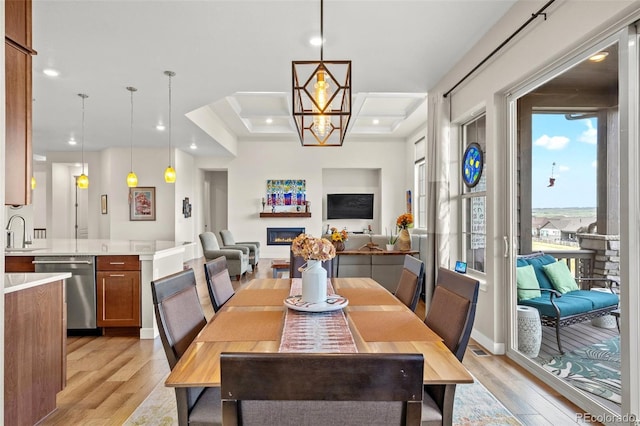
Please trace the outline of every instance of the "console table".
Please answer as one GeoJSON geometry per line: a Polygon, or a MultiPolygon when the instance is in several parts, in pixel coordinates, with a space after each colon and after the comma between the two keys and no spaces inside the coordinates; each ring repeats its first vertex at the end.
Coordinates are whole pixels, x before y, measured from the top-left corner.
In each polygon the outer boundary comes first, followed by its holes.
{"type": "Polygon", "coordinates": [[[419,254],[419,250],[392,250],[390,251],[379,248],[363,248],[355,250],[345,250],[336,252],[336,277],[339,277],[340,256],[368,256],[372,255],[377,256],[386,256],[401,255],[403,256],[408,254],[413,255],[419,254]]]}

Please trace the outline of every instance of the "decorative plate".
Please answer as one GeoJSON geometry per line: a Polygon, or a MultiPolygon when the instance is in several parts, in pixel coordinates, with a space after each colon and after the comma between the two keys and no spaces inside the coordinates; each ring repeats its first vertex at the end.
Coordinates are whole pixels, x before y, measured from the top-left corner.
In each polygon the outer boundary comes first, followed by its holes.
{"type": "Polygon", "coordinates": [[[328,295],[326,301],[313,303],[303,301],[301,295],[291,296],[287,297],[284,301],[285,306],[294,310],[306,312],[324,312],[342,309],[348,305],[348,300],[344,297],[335,294],[333,295],[328,295]]]}
{"type": "Polygon", "coordinates": [[[471,188],[476,186],[479,182],[482,175],[483,167],[483,152],[481,146],[477,143],[473,142],[468,145],[463,155],[462,176],[463,181],[467,187],[471,188]]]}

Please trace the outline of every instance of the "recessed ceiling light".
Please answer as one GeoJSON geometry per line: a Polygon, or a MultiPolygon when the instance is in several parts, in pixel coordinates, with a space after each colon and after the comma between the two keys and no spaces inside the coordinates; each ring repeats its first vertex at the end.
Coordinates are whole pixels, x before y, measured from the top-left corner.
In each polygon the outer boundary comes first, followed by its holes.
{"type": "Polygon", "coordinates": [[[378,125],[379,124],[379,120],[377,119],[373,119],[372,123],[375,125],[378,125]]]}
{"type": "Polygon", "coordinates": [[[272,124],[273,123],[273,119],[272,118],[268,118],[264,121],[268,124],[272,124]]]}
{"type": "Polygon", "coordinates": [[[59,71],[49,68],[48,69],[44,69],[43,72],[46,75],[51,77],[55,77],[59,76],[59,71]]]}
{"type": "Polygon", "coordinates": [[[593,62],[600,62],[604,60],[608,55],[609,53],[606,51],[601,51],[589,57],[589,60],[593,62]]]}
{"type": "Polygon", "coordinates": [[[320,46],[323,44],[323,40],[321,37],[317,36],[310,38],[309,43],[313,46],[320,46]]]}
{"type": "Polygon", "coordinates": [[[164,131],[165,130],[165,126],[162,124],[158,124],[156,127],[156,129],[160,131],[164,131]]]}
{"type": "Polygon", "coordinates": [[[191,143],[190,148],[190,149],[194,150],[197,149],[197,145],[195,143],[191,143]]]}
{"type": "Polygon", "coordinates": [[[74,140],[76,139],[71,138],[73,139],[69,139],[68,144],[71,145],[75,145],[78,143],[74,140]]]}

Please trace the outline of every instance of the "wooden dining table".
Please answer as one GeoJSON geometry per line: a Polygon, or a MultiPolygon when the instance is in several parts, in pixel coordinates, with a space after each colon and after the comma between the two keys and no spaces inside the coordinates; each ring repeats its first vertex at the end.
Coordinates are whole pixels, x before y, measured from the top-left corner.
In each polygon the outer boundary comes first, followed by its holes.
{"type": "MultiPolygon", "coordinates": [[[[288,313],[283,301],[290,295],[292,280],[288,278],[253,279],[238,290],[234,296],[215,314],[190,345],[165,381],[165,385],[171,387],[209,387],[220,386],[220,353],[225,352],[280,352],[283,336],[283,330],[288,313]]],[[[336,294],[348,299],[348,305],[342,309],[357,353],[422,353],[424,357],[424,384],[450,384],[473,383],[473,377],[444,344],[441,338],[399,300],[371,278],[332,278],[330,282],[336,294]]],[[[319,314],[314,312],[300,312],[289,310],[295,315],[303,315],[310,320],[319,314]]]]}

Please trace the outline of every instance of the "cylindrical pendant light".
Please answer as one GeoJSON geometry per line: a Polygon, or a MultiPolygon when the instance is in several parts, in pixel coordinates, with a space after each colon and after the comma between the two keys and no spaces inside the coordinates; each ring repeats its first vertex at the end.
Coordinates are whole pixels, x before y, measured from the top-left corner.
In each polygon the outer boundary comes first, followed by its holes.
{"type": "Polygon", "coordinates": [[[85,116],[85,99],[88,98],[88,95],[81,93],[77,95],[82,99],[82,124],[81,141],[82,163],[82,171],[81,175],[77,179],[77,187],[81,189],[87,189],[89,185],[89,177],[85,174],[84,165],[84,138],[85,116]]]}
{"type": "Polygon", "coordinates": [[[169,121],[169,166],[165,169],[164,174],[165,182],[170,183],[175,183],[176,179],[176,172],[172,165],[172,129],[171,110],[172,106],[171,89],[171,77],[175,76],[175,72],[170,71],[166,71],[163,73],[169,77],[169,121]]]}
{"type": "Polygon", "coordinates": [[[137,175],[133,171],[133,122],[134,118],[133,113],[133,93],[138,90],[134,87],[129,86],[125,88],[130,91],[131,97],[131,108],[130,131],[130,171],[126,179],[128,187],[137,187],[138,181],[137,175]]]}

